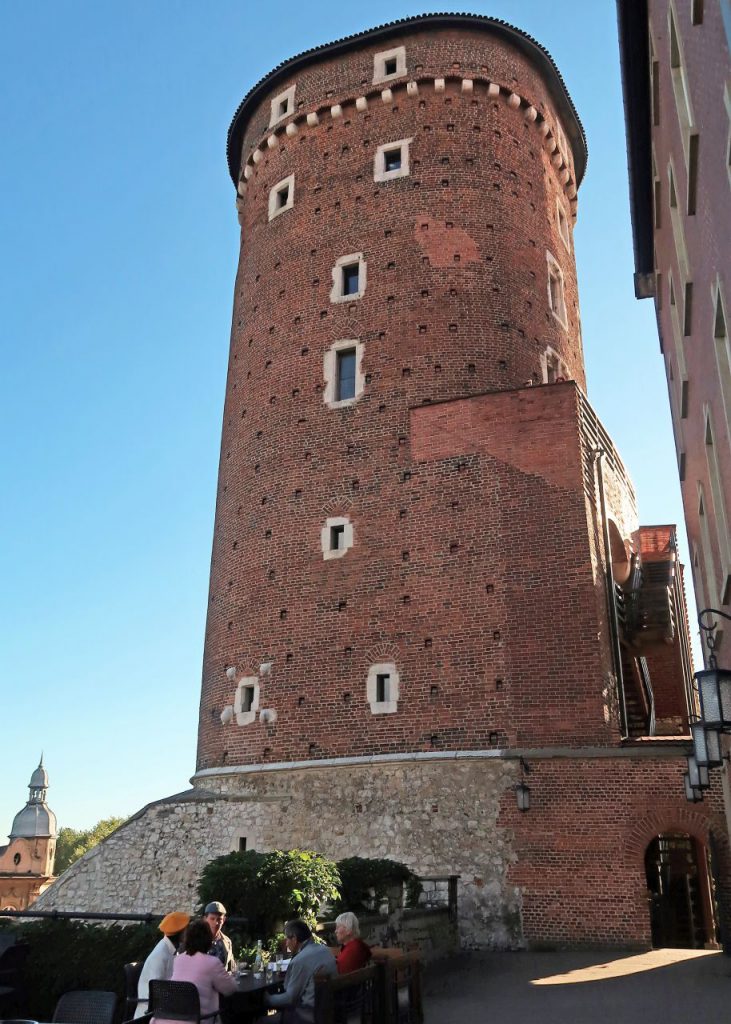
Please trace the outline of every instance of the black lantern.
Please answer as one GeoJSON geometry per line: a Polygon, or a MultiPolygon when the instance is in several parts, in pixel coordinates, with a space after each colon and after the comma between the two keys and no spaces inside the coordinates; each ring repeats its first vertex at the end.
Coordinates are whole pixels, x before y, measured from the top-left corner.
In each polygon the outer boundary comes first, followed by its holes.
{"type": "Polygon", "coordinates": [[[696,762],[699,766],[710,768],[721,767],[723,760],[721,750],[720,732],[712,728],[707,728],[703,720],[698,720],[690,724],[693,741],[694,755],[696,762]]]}
{"type": "Polygon", "coordinates": [[[521,781],[515,788],[517,806],[520,811],[527,812],[530,807],[530,789],[524,781],[521,781]]]}
{"type": "Polygon", "coordinates": [[[713,666],[706,670],[700,671],[695,674],[700,700],[701,716],[706,727],[731,733],[731,671],[713,666]]]}
{"type": "Polygon", "coordinates": [[[709,771],[708,766],[700,766],[696,761],[695,757],[691,755],[687,757],[688,770],[687,774],[691,785],[694,789],[701,790],[709,788],[710,784],[709,771]]]}
{"type": "Polygon", "coordinates": [[[684,781],[686,799],[690,802],[699,802],[703,800],[703,795],[701,790],[692,786],[688,773],[683,775],[684,781]]]}
{"type": "Polygon", "coordinates": [[[530,766],[526,763],[523,757],[520,757],[521,781],[515,786],[516,800],[518,809],[522,812],[527,812],[530,807],[530,789],[525,780],[525,775],[531,772],[530,766]]]}

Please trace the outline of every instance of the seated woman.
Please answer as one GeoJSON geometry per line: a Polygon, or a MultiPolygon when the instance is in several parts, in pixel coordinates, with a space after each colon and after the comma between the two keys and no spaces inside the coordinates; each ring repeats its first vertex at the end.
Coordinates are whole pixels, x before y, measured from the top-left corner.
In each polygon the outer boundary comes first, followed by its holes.
{"type": "MultiPolygon", "coordinates": [[[[219,1009],[219,994],[230,995],[238,989],[235,978],[226,971],[221,961],[215,956],[208,955],[213,942],[212,932],[205,920],[195,920],[186,929],[183,942],[184,951],[174,961],[172,980],[190,982],[194,984],[199,992],[201,1017],[208,1017],[212,1022],[219,1009]]],[[[158,1024],[174,1024],[156,1016],[153,1020],[158,1024]]]]}
{"type": "Polygon", "coordinates": [[[337,917],[335,923],[335,933],[336,939],[341,948],[336,960],[338,973],[343,974],[358,970],[366,966],[371,958],[371,951],[369,946],[359,938],[359,923],[356,915],[351,912],[345,912],[337,917]]]}

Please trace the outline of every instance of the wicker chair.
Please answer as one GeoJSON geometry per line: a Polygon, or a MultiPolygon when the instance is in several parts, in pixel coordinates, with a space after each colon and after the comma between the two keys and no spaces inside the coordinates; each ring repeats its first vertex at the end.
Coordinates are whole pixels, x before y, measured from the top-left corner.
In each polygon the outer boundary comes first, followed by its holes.
{"type": "Polygon", "coordinates": [[[117,1000],[116,994],[112,992],[91,990],[70,992],[62,995],[56,1006],[52,1020],[56,1024],[113,1024],[117,1000]]]}
{"type": "Polygon", "coordinates": [[[218,1011],[202,1016],[200,1010],[200,999],[197,987],[190,982],[163,980],[151,980],[149,996],[149,1015],[171,1020],[182,1021],[191,1021],[200,1024],[201,1021],[210,1020],[217,1016],[218,1011]]]}

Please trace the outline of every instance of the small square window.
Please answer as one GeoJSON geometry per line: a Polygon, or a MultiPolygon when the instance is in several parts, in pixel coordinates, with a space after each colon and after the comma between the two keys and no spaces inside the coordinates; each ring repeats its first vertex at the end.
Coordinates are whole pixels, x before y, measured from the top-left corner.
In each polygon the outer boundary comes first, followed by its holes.
{"type": "Polygon", "coordinates": [[[356,349],[345,349],[337,352],[337,370],[336,401],[344,401],[355,397],[356,369],[356,349]]]}
{"type": "Polygon", "coordinates": [[[345,524],[339,524],[330,527],[330,551],[338,551],[343,550],[345,542],[345,524]]]}
{"type": "Polygon", "coordinates": [[[374,160],[374,181],[379,182],[389,181],[393,179],[408,176],[410,172],[410,145],[413,140],[412,137],[398,140],[393,140],[378,146],[374,160]]]}
{"type": "Polygon", "coordinates": [[[342,266],[342,296],[357,295],[359,291],[359,279],[360,275],[358,263],[342,266]]]}
{"type": "Polygon", "coordinates": [[[255,693],[255,686],[243,686],[241,693],[241,711],[244,713],[250,712],[254,703],[255,693]]]}
{"type": "Polygon", "coordinates": [[[399,146],[398,148],[385,151],[384,158],[384,168],[386,172],[390,172],[400,169],[402,164],[401,153],[401,147],[399,146]]]}
{"type": "Polygon", "coordinates": [[[239,838],[239,852],[245,852],[247,848],[247,839],[244,835],[239,838]]]}
{"type": "Polygon", "coordinates": [[[268,208],[268,218],[270,221],[286,211],[292,208],[294,204],[294,186],[295,184],[294,175],[291,175],[286,178],[276,183],[271,189],[269,193],[268,208]]]}
{"type": "Polygon", "coordinates": [[[374,84],[391,80],[406,75],[406,57],[405,48],[401,46],[374,54],[374,67],[373,80],[374,84]]]}
{"type": "Polygon", "coordinates": [[[269,128],[273,127],[279,122],[294,112],[295,104],[295,87],[294,85],[276,96],[271,101],[269,128]]]}
{"type": "Polygon", "coordinates": [[[554,315],[565,329],[567,327],[566,304],[565,306],[563,274],[555,258],[549,253],[547,253],[548,285],[548,292],[549,306],[554,315]]]}

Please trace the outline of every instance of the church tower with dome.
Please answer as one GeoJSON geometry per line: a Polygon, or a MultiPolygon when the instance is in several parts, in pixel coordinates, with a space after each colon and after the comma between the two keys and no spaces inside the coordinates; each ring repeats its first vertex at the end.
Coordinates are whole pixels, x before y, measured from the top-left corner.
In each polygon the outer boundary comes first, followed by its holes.
{"type": "Polygon", "coordinates": [[[32,773],[29,784],[29,797],[24,807],[15,815],[10,832],[8,845],[0,847],[0,910],[23,910],[29,907],[54,879],[54,866],[57,832],[56,816],[47,804],[48,774],[41,757],[38,767],[32,773]]]}

